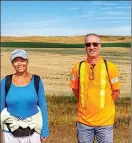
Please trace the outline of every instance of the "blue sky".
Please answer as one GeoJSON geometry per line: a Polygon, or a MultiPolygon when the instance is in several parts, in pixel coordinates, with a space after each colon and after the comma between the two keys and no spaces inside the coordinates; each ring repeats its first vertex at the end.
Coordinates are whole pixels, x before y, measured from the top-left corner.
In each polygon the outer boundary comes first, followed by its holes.
{"type": "Polygon", "coordinates": [[[1,35],[4,36],[67,36],[84,35],[90,33],[95,33],[103,35],[112,35],[131,36],[131,2],[129,1],[48,1],[50,2],[44,1],[3,1],[1,4],[1,35]]]}

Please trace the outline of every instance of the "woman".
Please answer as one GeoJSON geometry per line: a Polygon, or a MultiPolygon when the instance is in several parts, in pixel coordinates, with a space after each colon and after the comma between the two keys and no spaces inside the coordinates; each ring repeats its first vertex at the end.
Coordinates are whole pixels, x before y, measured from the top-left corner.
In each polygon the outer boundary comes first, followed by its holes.
{"type": "Polygon", "coordinates": [[[35,81],[35,75],[30,74],[27,70],[28,66],[28,55],[25,50],[20,49],[16,49],[11,53],[10,58],[12,64],[16,72],[12,75],[11,84],[8,90],[8,94],[5,87],[5,83],[7,84],[6,78],[1,79],[1,119],[2,117],[1,125],[3,132],[4,143],[39,143],[42,141],[46,140],[46,137],[49,135],[48,122],[47,107],[44,88],[43,83],[41,77],[38,83],[38,93],[36,90],[35,84],[34,79],[35,81]]]}

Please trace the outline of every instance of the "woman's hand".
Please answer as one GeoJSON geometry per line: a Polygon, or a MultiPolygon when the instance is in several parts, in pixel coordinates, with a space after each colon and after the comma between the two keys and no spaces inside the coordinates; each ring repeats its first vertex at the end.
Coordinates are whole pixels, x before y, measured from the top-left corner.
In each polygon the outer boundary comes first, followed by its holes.
{"type": "Polygon", "coordinates": [[[45,141],[47,138],[48,137],[41,137],[41,142],[45,141]]]}

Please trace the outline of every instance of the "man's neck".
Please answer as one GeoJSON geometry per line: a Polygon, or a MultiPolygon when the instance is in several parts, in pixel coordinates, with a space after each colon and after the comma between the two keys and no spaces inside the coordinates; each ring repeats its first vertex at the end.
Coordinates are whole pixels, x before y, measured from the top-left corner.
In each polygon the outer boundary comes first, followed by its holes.
{"type": "Polygon", "coordinates": [[[91,64],[92,65],[97,65],[95,64],[99,61],[100,57],[100,56],[95,58],[91,57],[93,58],[89,57],[87,58],[87,62],[91,64]]]}

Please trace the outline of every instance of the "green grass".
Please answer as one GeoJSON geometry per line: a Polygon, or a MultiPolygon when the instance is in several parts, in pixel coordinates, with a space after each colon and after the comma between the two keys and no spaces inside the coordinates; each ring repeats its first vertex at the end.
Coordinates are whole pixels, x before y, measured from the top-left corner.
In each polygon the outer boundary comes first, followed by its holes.
{"type": "MultiPolygon", "coordinates": [[[[1,47],[15,47],[24,48],[22,47],[29,48],[83,48],[84,46],[84,44],[72,44],[58,43],[54,43],[38,42],[1,42],[1,47]]],[[[102,43],[101,46],[104,47],[126,47],[130,48],[131,47],[131,43],[102,43]]]]}

